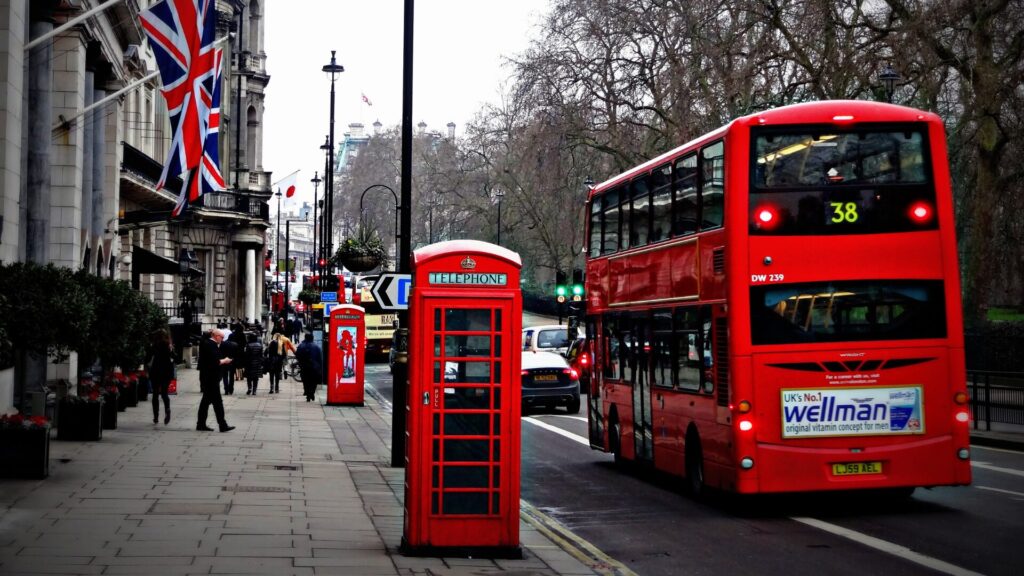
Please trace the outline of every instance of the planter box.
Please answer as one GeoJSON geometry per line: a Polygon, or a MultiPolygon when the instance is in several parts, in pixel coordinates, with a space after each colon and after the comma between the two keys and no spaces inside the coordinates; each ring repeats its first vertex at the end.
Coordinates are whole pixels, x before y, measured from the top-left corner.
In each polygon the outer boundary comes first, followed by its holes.
{"type": "Polygon", "coordinates": [[[136,407],[138,404],[136,389],[135,385],[131,383],[119,383],[118,386],[119,391],[117,407],[117,411],[124,412],[129,407],[136,407]]]}
{"type": "Polygon", "coordinates": [[[0,476],[19,478],[46,478],[49,473],[49,437],[50,429],[4,429],[0,430],[0,476]]]}
{"type": "Polygon", "coordinates": [[[371,256],[348,256],[341,259],[341,262],[345,268],[352,272],[358,273],[372,270],[382,264],[379,260],[371,256]]]}
{"type": "Polygon", "coordinates": [[[102,439],[103,421],[103,402],[70,402],[63,399],[58,405],[58,430],[57,439],[62,440],[78,440],[93,441],[102,439]]]}
{"type": "Polygon", "coordinates": [[[102,413],[102,425],[103,429],[110,430],[117,428],[118,412],[118,398],[119,394],[109,393],[103,395],[104,399],[102,413]]]}

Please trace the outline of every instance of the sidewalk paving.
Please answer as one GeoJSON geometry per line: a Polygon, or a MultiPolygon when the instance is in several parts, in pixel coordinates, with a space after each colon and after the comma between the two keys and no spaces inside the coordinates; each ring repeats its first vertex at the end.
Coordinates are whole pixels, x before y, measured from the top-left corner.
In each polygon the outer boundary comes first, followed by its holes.
{"type": "MultiPolygon", "coordinates": [[[[148,576],[210,574],[478,575],[501,572],[519,575],[596,574],[527,521],[519,519],[524,560],[407,558],[396,552],[402,535],[404,469],[390,468],[390,413],[368,394],[365,407],[332,407],[304,401],[300,384],[286,379],[279,395],[267,395],[267,377],[255,398],[244,395],[245,382],[237,382],[234,395],[224,397],[227,421],[237,429],[227,433],[195,431],[199,398],[198,371],[183,368],[179,373],[179,394],[171,397],[172,418],[169,425],[153,424],[149,402],[119,414],[117,430],[105,431],[101,442],[51,441],[51,471],[48,480],[0,480],[0,574],[144,574],[148,576]]],[[[323,402],[323,386],[317,400],[323,402]]]]}

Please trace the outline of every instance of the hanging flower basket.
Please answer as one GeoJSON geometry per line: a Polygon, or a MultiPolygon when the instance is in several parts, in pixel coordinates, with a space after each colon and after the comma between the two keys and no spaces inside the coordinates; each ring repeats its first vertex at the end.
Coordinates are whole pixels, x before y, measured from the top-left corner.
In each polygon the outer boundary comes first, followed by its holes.
{"type": "Polygon", "coordinates": [[[351,256],[340,260],[343,266],[349,271],[357,273],[370,271],[380,266],[380,262],[375,257],[369,256],[351,256]]]}
{"type": "Polygon", "coordinates": [[[380,266],[387,259],[387,252],[382,241],[375,231],[365,228],[360,228],[354,236],[344,240],[335,255],[336,260],[349,271],[358,273],[370,271],[380,266]]]}

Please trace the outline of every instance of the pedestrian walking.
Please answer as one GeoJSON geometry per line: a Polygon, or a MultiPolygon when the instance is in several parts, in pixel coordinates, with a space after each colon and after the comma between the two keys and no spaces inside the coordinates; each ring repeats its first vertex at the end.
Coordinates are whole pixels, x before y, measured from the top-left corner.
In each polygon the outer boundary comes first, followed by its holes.
{"type": "Polygon", "coordinates": [[[245,368],[247,383],[247,395],[255,395],[258,383],[263,374],[264,366],[264,351],[263,346],[256,334],[249,334],[245,352],[245,368]]]}
{"type": "Polygon", "coordinates": [[[282,332],[274,332],[267,347],[267,354],[269,366],[270,380],[270,393],[279,393],[283,367],[287,357],[287,354],[290,350],[293,354],[297,351],[294,345],[282,332]]]}
{"type": "Polygon", "coordinates": [[[152,388],[153,423],[157,424],[159,420],[159,407],[161,397],[164,405],[164,425],[169,423],[170,415],[169,396],[168,392],[170,383],[174,376],[173,348],[169,332],[165,328],[154,332],[147,357],[146,366],[152,388]]]}
{"type": "Polygon", "coordinates": [[[231,365],[231,359],[225,356],[221,348],[225,335],[224,331],[213,329],[200,345],[198,362],[202,395],[198,411],[197,430],[202,431],[213,431],[206,424],[209,407],[212,405],[221,432],[227,432],[236,428],[227,424],[220,389],[223,372],[231,365]]]}
{"type": "MultiPolygon", "coordinates": [[[[234,321],[231,326],[231,332],[227,339],[234,344],[233,349],[234,354],[232,356],[234,372],[234,381],[239,381],[244,378],[245,358],[245,351],[248,341],[244,327],[239,321],[234,321]]],[[[232,385],[232,393],[233,391],[233,383],[232,385]]]]}
{"type": "Polygon", "coordinates": [[[322,382],[322,354],[321,349],[313,342],[313,333],[306,333],[304,341],[299,346],[295,353],[295,356],[299,363],[304,392],[307,402],[314,401],[316,388],[322,382]]]}

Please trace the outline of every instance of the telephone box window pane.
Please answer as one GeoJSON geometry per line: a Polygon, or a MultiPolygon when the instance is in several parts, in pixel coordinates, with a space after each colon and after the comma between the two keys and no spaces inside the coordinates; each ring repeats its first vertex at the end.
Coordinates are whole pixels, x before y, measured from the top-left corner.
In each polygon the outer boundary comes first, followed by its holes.
{"type": "Polygon", "coordinates": [[[487,440],[454,440],[444,439],[445,462],[489,462],[488,444],[487,440]]]}
{"type": "MultiPolygon", "coordinates": [[[[502,339],[500,335],[495,335],[494,354],[496,357],[500,357],[502,354],[502,339]]],[[[496,368],[500,372],[500,368],[496,368]]]]}
{"type": "Polygon", "coordinates": [[[495,309],[494,313],[495,315],[495,331],[502,331],[502,309],[495,309]]]}
{"type": "Polygon", "coordinates": [[[439,335],[435,335],[434,340],[434,356],[436,357],[441,356],[441,338],[439,335]]]}
{"type": "Polygon", "coordinates": [[[444,383],[491,383],[491,363],[488,361],[454,361],[449,360],[445,362],[444,383]]]}
{"type": "Polygon", "coordinates": [[[439,440],[436,439],[432,441],[432,461],[437,462],[441,461],[440,444],[439,440]]]}
{"type": "Polygon", "coordinates": [[[433,435],[440,435],[440,414],[433,414],[433,435]]]}
{"type": "Polygon", "coordinates": [[[500,492],[492,492],[492,514],[499,514],[500,506],[500,492]]]}
{"type": "Polygon", "coordinates": [[[488,488],[488,473],[489,467],[485,466],[446,466],[444,469],[444,488],[488,488]]]}
{"type": "Polygon", "coordinates": [[[494,404],[493,409],[498,410],[501,408],[501,390],[498,388],[494,388],[494,404]]]}
{"type": "Polygon", "coordinates": [[[488,514],[488,493],[484,492],[479,493],[465,492],[445,492],[443,502],[442,514],[477,514],[484,515],[488,514]]]}
{"type": "Polygon", "coordinates": [[[492,460],[496,462],[501,460],[500,449],[501,440],[493,440],[493,453],[492,460]]]}
{"type": "Polygon", "coordinates": [[[490,409],[490,388],[473,388],[451,387],[445,389],[444,400],[444,407],[446,410],[453,409],[490,409]]]}
{"type": "Polygon", "coordinates": [[[439,493],[433,491],[431,499],[432,504],[431,505],[431,514],[439,514],[439,493]]]}
{"type": "Polygon", "coordinates": [[[493,435],[500,435],[501,421],[501,415],[496,413],[493,416],[493,435]]]}
{"type": "Polygon", "coordinates": [[[445,328],[446,331],[491,331],[491,309],[446,309],[445,328]]]}
{"type": "Polygon", "coordinates": [[[438,384],[441,382],[441,363],[436,361],[435,360],[434,365],[433,383],[438,384]]]}
{"type": "Polygon", "coordinates": [[[501,362],[497,360],[494,364],[495,370],[494,377],[493,381],[495,385],[499,385],[502,383],[502,379],[501,362]]]}
{"type": "Polygon", "coordinates": [[[440,488],[440,466],[434,465],[432,468],[432,488],[440,488]]]}
{"type": "Polygon", "coordinates": [[[434,308],[434,331],[442,331],[441,320],[441,308],[434,308]]]}
{"type": "Polygon", "coordinates": [[[461,436],[488,436],[489,420],[489,414],[480,414],[446,413],[444,417],[444,437],[461,436]]]}
{"type": "Polygon", "coordinates": [[[491,357],[491,347],[490,336],[445,335],[445,356],[450,357],[491,357]]]}

